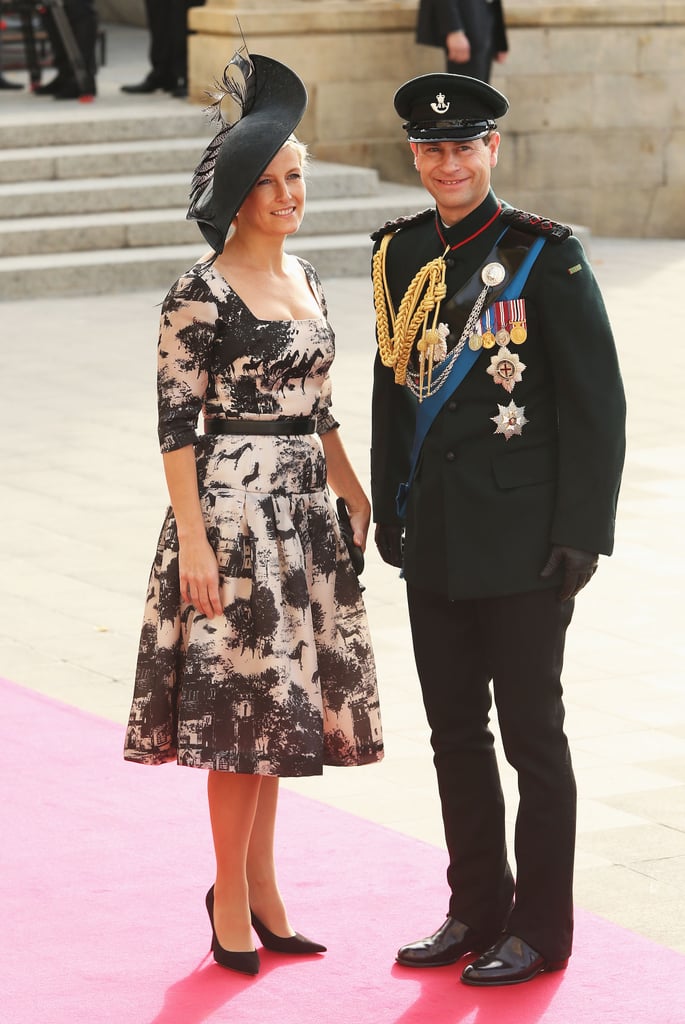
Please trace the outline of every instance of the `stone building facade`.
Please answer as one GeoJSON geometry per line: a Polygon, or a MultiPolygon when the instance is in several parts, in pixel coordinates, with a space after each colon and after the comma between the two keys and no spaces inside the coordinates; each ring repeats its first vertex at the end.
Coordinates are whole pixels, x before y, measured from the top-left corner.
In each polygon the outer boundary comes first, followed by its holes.
{"type": "MultiPolygon", "coordinates": [[[[684,237],[685,226],[685,0],[504,0],[511,49],[507,61],[495,67],[492,80],[511,100],[511,110],[502,123],[501,161],[494,178],[496,189],[511,202],[560,220],[587,224],[595,234],[642,237],[684,237]]],[[[290,64],[306,82],[311,100],[299,133],[318,158],[375,167],[384,179],[414,183],[415,175],[401,127],[392,107],[393,92],[407,77],[444,68],[442,51],[414,44],[417,0],[206,0],[206,6],[189,11],[191,100],[202,103],[207,85],[218,75],[240,39],[236,15],[251,49],[290,64]]]]}

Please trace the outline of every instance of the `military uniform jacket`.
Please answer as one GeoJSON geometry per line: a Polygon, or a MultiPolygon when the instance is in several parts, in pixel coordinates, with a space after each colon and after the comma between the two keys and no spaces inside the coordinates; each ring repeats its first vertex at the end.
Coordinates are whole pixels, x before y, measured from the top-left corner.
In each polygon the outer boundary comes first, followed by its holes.
{"type": "MultiPolygon", "coordinates": [[[[404,575],[410,584],[457,599],[512,594],[558,585],[559,578],[541,579],[539,575],[553,543],[594,553],[612,553],[615,513],[624,456],[625,400],[613,336],[599,288],[579,241],[572,235],[563,241],[546,241],[522,289],[528,334],[524,344],[514,347],[526,368],[510,395],[486,372],[495,349],[481,349],[474,365],[435,418],[422,447],[406,507],[404,575]],[[512,401],[526,412],[522,433],[506,439],[491,418],[512,401]]],[[[407,387],[395,383],[393,370],[384,366],[376,355],[372,423],[371,486],[375,522],[399,523],[395,497],[400,483],[407,481],[417,401],[407,387]]],[[[491,191],[479,208],[442,234],[451,246],[472,239],[452,251],[446,277],[447,301],[483,266],[505,225],[506,211],[478,233],[497,211],[498,201],[491,191]]],[[[445,251],[431,215],[398,229],[387,250],[386,272],[395,310],[419,267],[445,251]]],[[[545,230],[523,223],[528,232],[545,230]]]]}

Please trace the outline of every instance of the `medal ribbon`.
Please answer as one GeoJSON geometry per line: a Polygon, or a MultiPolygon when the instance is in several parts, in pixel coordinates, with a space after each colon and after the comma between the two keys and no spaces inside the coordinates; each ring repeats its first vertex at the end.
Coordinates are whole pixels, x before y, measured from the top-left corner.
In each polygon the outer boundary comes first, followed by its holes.
{"type": "Polygon", "coordinates": [[[479,334],[491,331],[495,334],[502,329],[506,330],[515,324],[519,324],[526,328],[525,300],[519,298],[512,300],[501,299],[486,310],[476,328],[479,334]]]}

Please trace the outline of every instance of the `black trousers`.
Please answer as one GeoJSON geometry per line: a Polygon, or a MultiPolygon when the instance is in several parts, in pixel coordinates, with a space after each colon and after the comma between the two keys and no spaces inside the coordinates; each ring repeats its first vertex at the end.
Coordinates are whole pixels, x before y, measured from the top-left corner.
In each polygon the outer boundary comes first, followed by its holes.
{"type": "Polygon", "coordinates": [[[186,80],[187,76],[187,12],[190,7],[204,5],[205,0],[145,0],[145,6],[150,38],[149,58],[152,69],[156,76],[166,84],[173,85],[186,80]]]}
{"type": "Polygon", "coordinates": [[[576,788],[568,745],[563,726],[565,716],[560,679],[566,630],[573,614],[573,602],[560,603],[555,589],[501,597],[454,601],[408,585],[408,602],[415,658],[430,728],[449,858],[447,877],[451,892],[449,914],[481,932],[505,927],[550,960],[565,959],[571,952],[573,928],[572,884],[575,840],[576,788]],[[504,802],[490,725],[491,681],[505,755],[518,774],[519,801],[515,830],[516,883],[509,867],[506,848],[504,802]]]}
{"type": "MultiPolygon", "coordinates": [[[[98,21],[94,0],[64,0],[64,8],[77,46],[82,56],[88,75],[94,83],[96,72],[96,48],[98,21]]],[[[43,20],[53,53],[55,67],[59,76],[66,81],[74,80],[74,74],[57,26],[49,9],[43,14],[43,20]]]]}
{"type": "Polygon", "coordinates": [[[446,58],[446,71],[449,73],[468,76],[478,79],[489,84],[491,73],[492,64],[495,54],[495,17],[490,4],[486,4],[483,16],[485,22],[484,31],[476,37],[469,37],[471,48],[471,53],[469,61],[462,63],[455,63],[446,58]]]}

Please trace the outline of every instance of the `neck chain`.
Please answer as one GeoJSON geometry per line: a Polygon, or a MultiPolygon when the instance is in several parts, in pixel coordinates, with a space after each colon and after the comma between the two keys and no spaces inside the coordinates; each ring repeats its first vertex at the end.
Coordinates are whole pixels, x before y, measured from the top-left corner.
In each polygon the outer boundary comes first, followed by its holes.
{"type": "Polygon", "coordinates": [[[446,253],[453,251],[470,242],[486,230],[497,218],[500,214],[503,205],[498,201],[497,209],[490,219],[475,232],[471,235],[460,242],[450,246],[444,236],[440,226],[440,218],[436,207],[435,224],[437,233],[441,242],[446,248],[446,253]]]}

